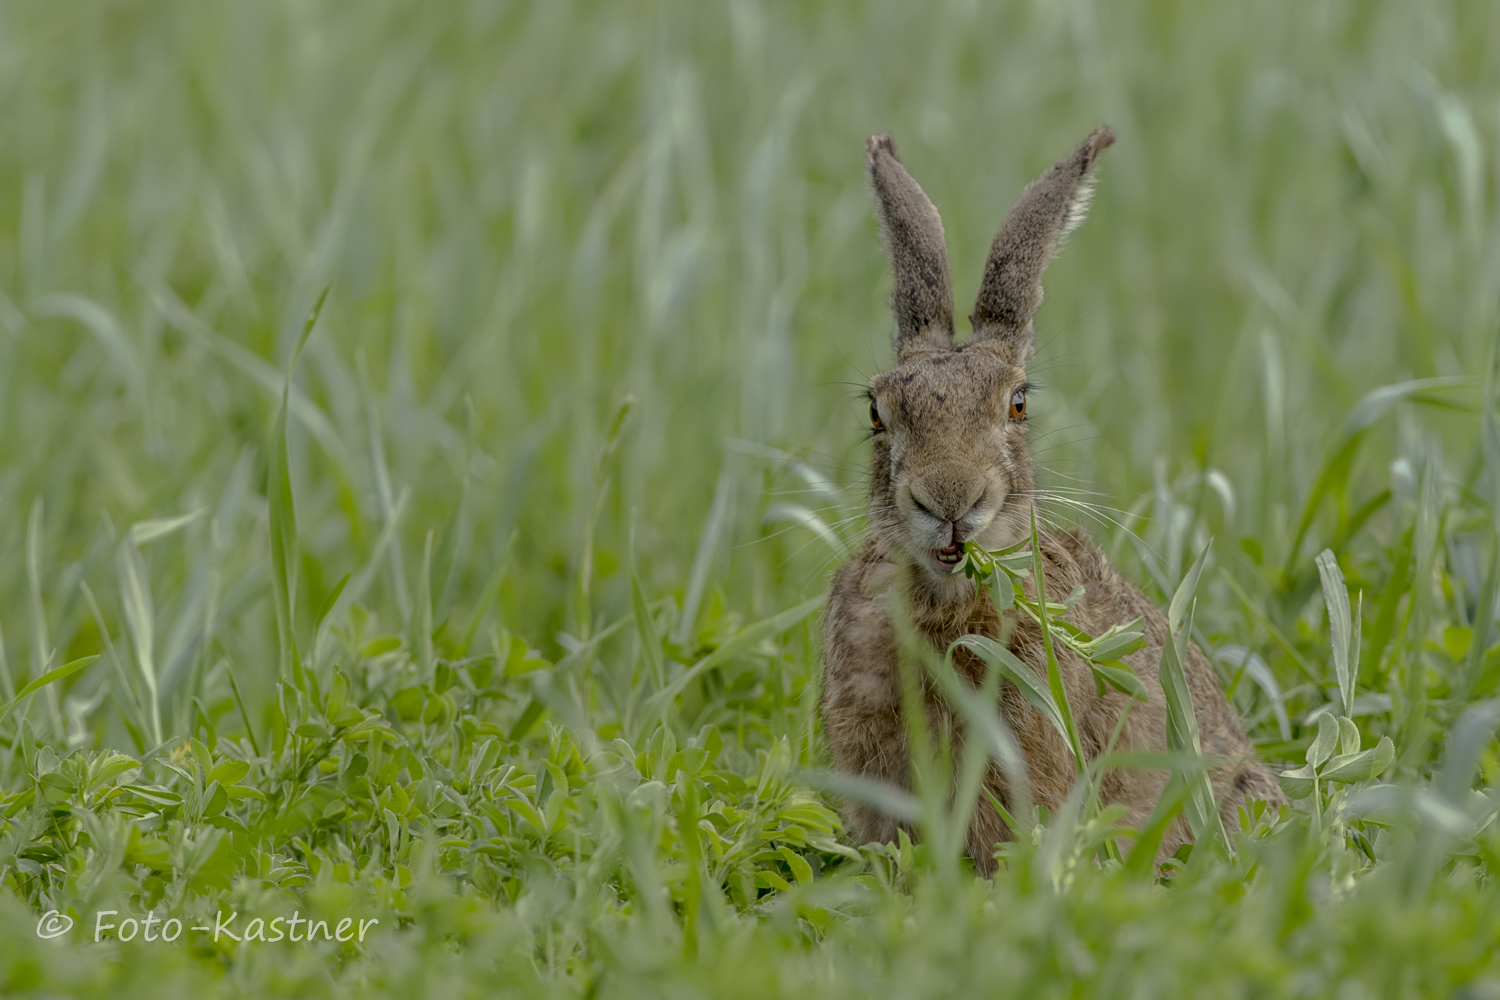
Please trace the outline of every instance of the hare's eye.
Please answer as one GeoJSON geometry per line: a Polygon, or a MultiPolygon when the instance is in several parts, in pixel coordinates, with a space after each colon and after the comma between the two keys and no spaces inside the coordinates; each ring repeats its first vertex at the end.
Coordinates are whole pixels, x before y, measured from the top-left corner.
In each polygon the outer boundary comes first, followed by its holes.
{"type": "Polygon", "coordinates": [[[879,412],[877,404],[872,400],[870,404],[870,409],[869,411],[872,429],[878,432],[884,429],[884,425],[879,412]]]}
{"type": "Polygon", "coordinates": [[[1009,417],[1014,420],[1019,420],[1024,418],[1026,405],[1026,394],[1024,390],[1016,390],[1011,397],[1009,409],[1009,417]]]}

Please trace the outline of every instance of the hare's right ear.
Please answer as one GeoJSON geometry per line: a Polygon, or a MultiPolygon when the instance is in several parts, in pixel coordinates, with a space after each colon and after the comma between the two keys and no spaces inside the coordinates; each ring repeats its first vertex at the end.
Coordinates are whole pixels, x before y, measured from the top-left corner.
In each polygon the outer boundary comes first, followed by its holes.
{"type": "Polygon", "coordinates": [[[969,343],[984,343],[1010,364],[1024,364],[1031,359],[1033,335],[1031,320],[1043,297],[1041,277],[1063,238],[1084,220],[1091,194],[1091,172],[1100,153],[1116,139],[1112,128],[1100,126],[1068,158],[1062,160],[1025,190],[1000,228],[991,248],[971,321],[975,332],[969,343]]]}
{"type": "Polygon", "coordinates": [[[866,156],[877,204],[881,232],[895,280],[891,303],[896,322],[894,345],[898,363],[921,351],[950,350],[954,345],[953,296],[943,228],[937,210],[898,158],[893,140],[886,134],[871,136],[866,143],[866,156]]]}

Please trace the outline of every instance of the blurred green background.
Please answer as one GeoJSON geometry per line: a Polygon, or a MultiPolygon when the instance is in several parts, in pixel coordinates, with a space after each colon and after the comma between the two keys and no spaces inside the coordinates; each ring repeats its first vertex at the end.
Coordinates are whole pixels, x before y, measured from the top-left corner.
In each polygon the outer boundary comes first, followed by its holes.
{"type": "MultiPolygon", "coordinates": [[[[192,523],[144,549],[142,572],[165,732],[187,734],[198,705],[228,734],[241,731],[227,679],[232,669],[257,726],[274,710],[279,658],[265,483],[285,369],[309,308],[332,288],[294,384],[289,439],[299,533],[297,611],[305,637],[341,577],[353,575],[333,620],[352,651],[376,634],[400,634],[430,677],[432,651],[504,657],[512,632],[553,662],[632,610],[632,565],[670,651],[813,599],[862,527],[865,378],[890,363],[888,283],[864,175],[863,138],[887,130],[945,218],[959,311],[968,313],[991,236],[1023,186],[1105,121],[1120,137],[1103,160],[1092,214],[1050,270],[1038,326],[1032,437],[1054,520],[1087,524],[1132,579],[1162,598],[1210,536],[1217,561],[1200,594],[1202,639],[1253,652],[1273,680],[1235,694],[1267,756],[1298,761],[1310,738],[1301,721],[1331,690],[1313,552],[1332,545],[1367,606],[1362,685],[1387,698],[1368,734],[1397,733],[1404,776],[1424,780],[1444,730],[1484,685],[1492,612],[1478,603],[1492,564],[1500,437],[1486,458],[1478,417],[1500,317],[1500,7],[1483,1],[1194,4],[1168,1],[611,3],[2,2],[0,14],[0,657],[7,694],[52,666],[102,650],[110,655],[28,706],[39,740],[67,749],[129,748],[142,620],[130,618],[128,526],[203,511],[192,523]],[[453,646],[472,619],[481,639],[453,646]]],[[[815,617],[720,687],[690,688],[671,726],[683,740],[712,720],[746,761],[785,735],[802,763],[817,763],[815,617]]],[[[639,644],[613,653],[628,687],[639,644]]],[[[598,735],[630,734],[602,707],[598,735]]]]}
{"type": "MultiPolygon", "coordinates": [[[[305,312],[325,282],[334,289],[301,386],[312,406],[292,435],[310,598],[365,558],[405,492],[395,543],[408,575],[426,534],[465,510],[447,593],[459,605],[479,589],[515,529],[515,567],[502,598],[510,622],[544,642],[564,626],[585,524],[600,501],[598,587],[617,603],[631,511],[649,590],[683,588],[722,472],[732,502],[709,575],[734,603],[764,612],[821,589],[828,548],[796,529],[764,541],[770,503],[857,510],[864,460],[857,386],[889,361],[886,277],[863,175],[862,138],[888,129],[945,217],[960,309],[971,303],[990,237],[1019,190],[1101,121],[1117,128],[1091,219],[1052,269],[1039,327],[1038,461],[1126,509],[1164,477],[1215,467],[1232,483],[1236,509],[1213,530],[1282,549],[1333,426],[1365,390],[1403,378],[1481,372],[1496,320],[1494,169],[1497,11],[1488,3],[1241,5],[1214,11],[1174,4],[371,4],[6,4],[0,42],[0,288],[5,289],[0,552],[5,634],[26,648],[25,512],[44,497],[44,585],[66,607],[102,527],[214,505],[241,460],[259,489],[279,370],[305,312]],[[602,496],[594,475],[609,423],[627,394],[637,402],[602,496]],[[802,458],[843,493],[776,494],[814,488],[764,457],[765,446],[802,458]]],[[[1385,426],[1367,480],[1385,485],[1385,462],[1455,428],[1399,422],[1385,426]]],[[[226,579],[264,557],[249,511],[222,527],[226,579]]],[[[264,606],[239,616],[237,642],[264,638],[264,606]]],[[[384,577],[385,600],[409,599],[410,581],[384,577]]]]}

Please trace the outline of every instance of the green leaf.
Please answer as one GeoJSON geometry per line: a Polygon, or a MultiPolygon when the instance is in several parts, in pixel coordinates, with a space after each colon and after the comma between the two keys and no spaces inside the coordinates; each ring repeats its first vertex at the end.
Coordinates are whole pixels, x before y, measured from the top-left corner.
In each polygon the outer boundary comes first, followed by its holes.
{"type": "Polygon", "coordinates": [[[785,845],[777,848],[779,854],[785,859],[799,884],[808,884],[812,882],[814,877],[811,867],[804,857],[785,845]]]}
{"type": "Polygon", "coordinates": [[[349,728],[357,725],[365,719],[364,712],[356,706],[346,705],[334,712],[329,713],[328,717],[330,722],[338,728],[349,728]]]}
{"type": "Polygon", "coordinates": [[[1322,779],[1347,783],[1368,780],[1384,772],[1394,760],[1394,745],[1389,736],[1383,736],[1375,748],[1363,752],[1346,754],[1332,758],[1318,776],[1322,779]]]}
{"type": "Polygon", "coordinates": [[[1183,577],[1173,595],[1168,609],[1168,632],[1173,635],[1177,634],[1192,601],[1211,545],[1211,540],[1204,548],[1188,571],[1183,577]]]}
{"type": "Polygon", "coordinates": [[[755,871],[755,881],[758,886],[783,891],[790,890],[791,886],[781,875],[774,871],[767,869],[755,871]]]}
{"type": "Polygon", "coordinates": [[[420,718],[425,704],[425,698],[422,688],[416,684],[400,689],[391,696],[388,703],[390,707],[403,721],[414,721],[420,718]]]}
{"type": "Polygon", "coordinates": [[[124,862],[129,865],[140,864],[157,871],[168,871],[172,869],[171,848],[165,841],[153,838],[134,840],[127,849],[124,862]]]}
{"type": "Polygon", "coordinates": [[[509,650],[503,665],[502,674],[507,677],[521,676],[553,665],[537,651],[532,649],[519,637],[511,637],[509,650]]]}
{"type": "Polygon", "coordinates": [[[1115,625],[1096,637],[1078,643],[1073,647],[1087,659],[1097,662],[1115,661],[1147,647],[1148,643],[1143,632],[1143,616],[1129,622],[1115,625]]]}
{"type": "Polygon", "coordinates": [[[210,782],[204,791],[203,804],[201,812],[204,817],[219,816],[227,806],[229,799],[227,793],[222,785],[217,782],[210,782]]]}
{"type": "Polygon", "coordinates": [[[247,786],[235,785],[223,786],[228,796],[231,801],[250,798],[261,800],[267,799],[267,795],[259,789],[247,786]]]}
{"type": "Polygon", "coordinates": [[[1357,753],[1360,749],[1361,741],[1361,736],[1357,725],[1349,717],[1341,717],[1339,721],[1340,731],[1340,741],[1339,752],[1345,755],[1357,753]]]}
{"type": "Polygon", "coordinates": [[[1331,713],[1326,713],[1318,717],[1318,733],[1306,752],[1306,762],[1314,768],[1320,768],[1336,751],[1340,736],[1340,725],[1331,713]]]}
{"type": "Polygon", "coordinates": [[[225,786],[236,784],[246,776],[250,769],[249,763],[241,760],[225,759],[214,766],[209,775],[209,781],[216,781],[225,786]]]}
{"type": "Polygon", "coordinates": [[[1032,567],[1033,557],[1031,548],[1022,548],[1032,539],[1024,539],[1011,548],[990,553],[993,565],[1015,577],[1023,578],[1028,575],[1032,567]]]}
{"type": "Polygon", "coordinates": [[[1090,661],[1090,666],[1096,677],[1117,690],[1141,701],[1148,701],[1148,693],[1143,683],[1131,669],[1119,661],[1098,662],[1090,661]]]}
{"type": "Polygon", "coordinates": [[[1316,774],[1312,765],[1305,765],[1304,767],[1291,771],[1281,773],[1277,775],[1278,782],[1285,793],[1292,799],[1303,799],[1312,793],[1316,786],[1316,774]]]}
{"type": "Polygon", "coordinates": [[[116,752],[112,752],[92,763],[89,784],[91,788],[103,788],[124,774],[141,767],[140,762],[130,756],[116,752]]]}
{"type": "Polygon", "coordinates": [[[988,585],[996,611],[1002,614],[1012,608],[1015,603],[1015,584],[1008,574],[1001,572],[994,572],[989,579],[988,585]]]}
{"type": "Polygon", "coordinates": [[[539,838],[546,838],[547,824],[542,815],[528,799],[518,791],[513,790],[513,796],[504,803],[517,813],[534,831],[539,838]]]}
{"type": "Polygon", "coordinates": [[[1335,671],[1345,715],[1352,715],[1354,694],[1350,655],[1352,624],[1349,599],[1343,576],[1333,552],[1325,548],[1315,559],[1320,576],[1325,603],[1328,611],[1330,637],[1335,671]]]}
{"type": "Polygon", "coordinates": [[[122,789],[152,804],[165,807],[171,807],[181,805],[182,799],[179,794],[161,786],[152,786],[137,784],[121,785],[122,789]]]}
{"type": "Polygon", "coordinates": [[[360,651],[361,658],[371,659],[400,648],[402,644],[401,638],[397,636],[382,636],[374,639],[367,643],[360,651]]]}

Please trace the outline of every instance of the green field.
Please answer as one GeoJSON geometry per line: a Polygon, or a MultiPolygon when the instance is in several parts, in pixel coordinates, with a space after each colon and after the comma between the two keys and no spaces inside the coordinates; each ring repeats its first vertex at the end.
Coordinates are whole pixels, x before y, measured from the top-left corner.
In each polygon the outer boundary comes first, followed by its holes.
{"type": "Polygon", "coordinates": [[[1169,0],[792,4],[757,0],[413,4],[311,0],[74,3],[0,0],[0,994],[33,996],[1248,997],[1500,997],[1500,635],[1494,616],[1500,569],[1500,7],[1478,0],[1191,4],[1169,0]],[[890,363],[887,274],[864,172],[864,137],[887,130],[944,215],[960,312],[973,300],[990,237],[1024,185],[1104,121],[1120,136],[1102,160],[1093,214],[1049,271],[1029,413],[1048,521],[1085,524],[1131,579],[1165,605],[1206,545],[1194,624],[1262,755],[1279,769],[1302,768],[1324,720],[1352,711],[1363,749],[1390,736],[1396,758],[1378,777],[1329,781],[1218,850],[1185,851],[1161,872],[1117,860],[1120,831],[1093,801],[1032,824],[990,883],[951,849],[941,756],[924,764],[920,844],[860,845],[842,837],[817,720],[819,596],[863,529],[865,379],[890,363]],[[364,940],[265,943],[186,929],[175,941],[120,940],[125,918],[246,928],[293,916],[373,921],[364,940]],[[1330,622],[1315,556],[1334,553],[1360,620],[1353,642],[1330,622]],[[53,940],[37,933],[47,910],[77,921],[53,940]]]}

